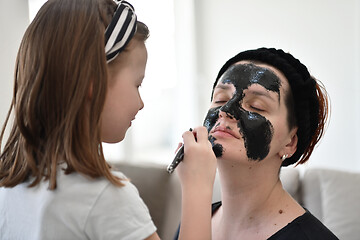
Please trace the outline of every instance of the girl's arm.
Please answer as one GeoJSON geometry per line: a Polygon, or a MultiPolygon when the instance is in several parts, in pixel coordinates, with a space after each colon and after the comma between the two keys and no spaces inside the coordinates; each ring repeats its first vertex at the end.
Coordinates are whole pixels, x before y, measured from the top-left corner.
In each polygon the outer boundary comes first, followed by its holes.
{"type": "Polygon", "coordinates": [[[157,233],[155,232],[147,238],[144,240],[160,240],[160,239],[157,233]]]}
{"type": "Polygon", "coordinates": [[[216,157],[212,150],[212,146],[208,139],[208,133],[205,127],[198,127],[192,132],[186,132],[183,134],[184,144],[184,159],[178,166],[177,171],[181,182],[182,196],[182,214],[179,239],[193,240],[211,239],[211,208],[213,187],[216,170],[216,157]]]}

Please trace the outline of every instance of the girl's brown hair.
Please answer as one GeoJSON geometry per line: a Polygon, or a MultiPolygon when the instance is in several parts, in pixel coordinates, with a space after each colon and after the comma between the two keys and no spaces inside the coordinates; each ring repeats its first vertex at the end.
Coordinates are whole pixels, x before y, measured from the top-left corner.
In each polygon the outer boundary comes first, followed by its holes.
{"type": "MultiPolygon", "coordinates": [[[[67,166],[64,173],[68,174],[75,171],[94,178],[104,176],[112,183],[118,186],[122,186],[121,180],[111,174],[110,168],[104,158],[101,143],[100,121],[107,88],[107,67],[104,49],[104,34],[106,27],[110,22],[117,5],[111,0],[49,0],[43,6],[27,29],[21,42],[16,61],[14,91],[12,102],[0,138],[0,147],[4,137],[4,133],[12,111],[14,111],[14,122],[7,141],[0,156],[0,186],[12,187],[27,180],[31,177],[31,186],[37,185],[42,179],[49,180],[49,189],[56,189],[56,171],[58,164],[65,162],[67,166]]],[[[139,38],[145,40],[149,34],[146,25],[138,22],[139,34],[144,37],[139,38]]]]}

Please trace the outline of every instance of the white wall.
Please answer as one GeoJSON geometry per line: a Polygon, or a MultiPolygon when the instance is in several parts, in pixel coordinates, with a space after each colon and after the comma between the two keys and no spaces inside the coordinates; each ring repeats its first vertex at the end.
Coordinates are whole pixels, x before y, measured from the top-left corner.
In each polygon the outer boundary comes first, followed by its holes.
{"type": "Polygon", "coordinates": [[[22,37],[29,23],[28,4],[28,0],[0,0],[0,126],[2,127],[6,117],[12,98],[14,69],[16,56],[22,37]]]}
{"type": "Polygon", "coordinates": [[[240,1],[228,0],[196,0],[198,43],[198,73],[203,91],[201,98],[202,105],[208,104],[212,84],[220,68],[225,61],[240,51],[264,46],[281,48],[292,53],[307,65],[312,75],[321,80],[327,88],[331,99],[332,111],[330,124],[323,140],[315,151],[308,165],[360,171],[360,154],[357,148],[360,146],[360,126],[360,102],[359,98],[360,86],[360,0],[337,1],[333,0],[304,0],[300,1],[278,0],[269,1],[265,0],[244,0],[240,1]]]}
{"type": "MultiPolygon", "coordinates": [[[[288,0],[221,0],[193,0],[179,1],[175,0],[174,5],[176,17],[175,21],[176,51],[167,47],[149,52],[149,59],[164,52],[174,51],[177,55],[177,73],[167,74],[169,78],[176,77],[181,83],[185,77],[195,81],[195,88],[189,93],[182,88],[182,93],[169,92],[161,96],[183,97],[180,102],[188,98],[187,94],[196,94],[189,99],[199,99],[192,104],[175,105],[176,107],[172,113],[159,112],[155,117],[168,119],[169,125],[179,116],[186,116],[198,109],[198,114],[193,119],[180,121],[184,129],[188,122],[201,124],[208,107],[212,84],[219,69],[226,60],[240,51],[264,46],[281,48],[292,53],[308,66],[311,73],[325,84],[331,97],[332,111],[330,124],[323,140],[315,151],[308,165],[312,167],[321,166],[356,171],[360,171],[360,157],[357,149],[360,145],[360,97],[358,93],[360,89],[360,0],[337,1],[333,0],[300,1],[288,0]],[[191,32],[196,32],[196,36],[190,36],[191,32]],[[191,44],[191,39],[195,39],[195,45],[191,44]],[[190,27],[192,20],[197,24],[190,27]],[[194,11],[194,19],[190,16],[194,11]],[[189,76],[192,72],[196,76],[189,76]],[[186,61],[186,57],[192,60],[186,61]]],[[[15,57],[21,38],[28,23],[28,6],[26,0],[0,0],[0,124],[4,121],[12,95],[13,75],[15,57]]],[[[178,132],[173,137],[167,125],[148,129],[150,135],[170,135],[172,139],[182,139],[178,132]]],[[[135,134],[143,137],[144,132],[135,129],[140,122],[147,122],[144,111],[132,128],[135,134]]],[[[149,64],[149,69],[160,69],[167,64],[166,60],[149,64]]],[[[161,38],[159,29],[154,29],[148,43],[152,46],[151,37],[155,39],[161,38]]],[[[154,80],[152,73],[147,75],[143,89],[154,80]]],[[[145,101],[145,109],[154,108],[155,101],[145,101]]],[[[139,12],[142,7],[134,0],[134,4],[140,18],[145,15],[139,12]]],[[[173,154],[166,151],[163,161],[167,163],[173,154]]],[[[160,22],[152,23],[145,19],[150,28],[160,22]]],[[[163,30],[165,34],[170,34],[164,26],[163,30]]],[[[149,160],[154,160],[156,156],[149,156],[149,160]]],[[[137,141],[137,137],[128,140],[137,141]]],[[[136,149],[143,149],[135,144],[136,149]]],[[[142,11],[151,10],[147,7],[142,11]]],[[[158,76],[165,75],[159,72],[158,76]]],[[[151,111],[149,116],[154,117],[151,111]]]]}

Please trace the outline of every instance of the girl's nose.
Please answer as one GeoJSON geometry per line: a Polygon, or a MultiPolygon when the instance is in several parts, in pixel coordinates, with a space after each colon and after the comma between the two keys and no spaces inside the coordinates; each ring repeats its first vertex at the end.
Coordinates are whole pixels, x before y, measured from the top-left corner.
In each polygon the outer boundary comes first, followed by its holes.
{"type": "Polygon", "coordinates": [[[139,107],[139,111],[143,109],[144,107],[144,103],[140,95],[139,98],[140,102],[139,100],[140,106],[139,107]]]}

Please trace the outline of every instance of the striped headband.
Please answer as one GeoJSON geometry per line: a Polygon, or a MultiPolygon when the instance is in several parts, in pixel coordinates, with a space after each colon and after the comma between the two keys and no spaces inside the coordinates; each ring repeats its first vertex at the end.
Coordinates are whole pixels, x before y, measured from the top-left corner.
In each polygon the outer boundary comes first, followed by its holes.
{"type": "Polygon", "coordinates": [[[105,50],[107,63],[111,62],[126,46],[131,39],[134,35],[136,31],[136,26],[137,18],[134,12],[133,6],[129,3],[125,1],[119,1],[117,8],[111,21],[105,32],[105,50]]]}

